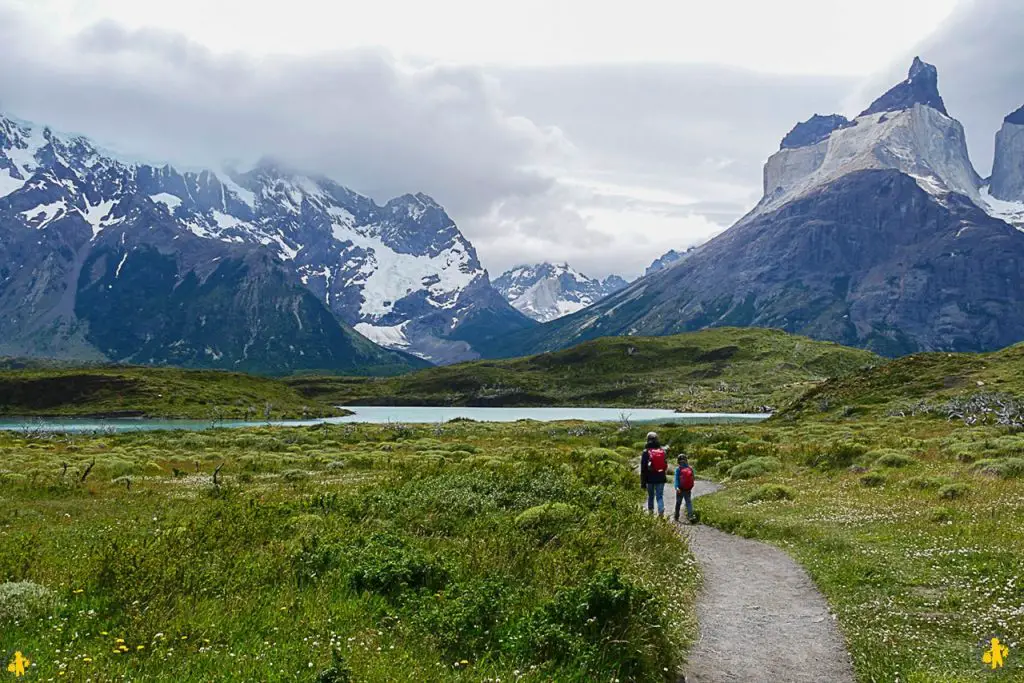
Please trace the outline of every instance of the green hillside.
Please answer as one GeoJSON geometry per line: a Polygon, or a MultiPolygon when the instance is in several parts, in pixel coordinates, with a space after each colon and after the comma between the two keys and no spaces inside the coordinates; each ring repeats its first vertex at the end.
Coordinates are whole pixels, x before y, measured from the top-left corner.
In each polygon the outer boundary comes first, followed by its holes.
{"type": "Polygon", "coordinates": [[[695,411],[758,411],[764,406],[780,407],[827,378],[848,373],[882,360],[869,352],[759,328],[717,328],[670,337],[613,337],[587,342],[570,349],[518,359],[480,361],[430,369],[400,377],[377,379],[359,378],[303,377],[286,380],[304,395],[313,399],[344,405],[577,406],[661,407],[695,411]]]}
{"type": "Polygon", "coordinates": [[[0,416],[135,416],[208,419],[264,419],[268,409],[274,419],[340,414],[337,409],[306,398],[281,381],[238,373],[160,368],[124,367],[0,370],[0,416]]]}
{"type": "Polygon", "coordinates": [[[924,412],[934,409],[937,413],[951,401],[1003,394],[1024,396],[1024,343],[995,352],[983,354],[937,352],[916,354],[900,358],[822,383],[803,396],[786,411],[787,416],[796,417],[830,419],[924,412]]]}

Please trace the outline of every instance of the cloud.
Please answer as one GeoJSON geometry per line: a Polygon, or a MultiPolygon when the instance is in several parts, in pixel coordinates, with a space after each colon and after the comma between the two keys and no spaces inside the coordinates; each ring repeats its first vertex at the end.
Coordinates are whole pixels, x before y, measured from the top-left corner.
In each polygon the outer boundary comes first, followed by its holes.
{"type": "Polygon", "coordinates": [[[191,166],[269,155],[300,168],[324,172],[380,199],[418,189],[445,198],[460,214],[482,213],[496,196],[543,191],[549,181],[524,169],[557,142],[557,135],[501,111],[494,105],[493,82],[475,69],[438,66],[414,69],[398,63],[382,51],[362,50],[310,58],[258,58],[241,55],[217,55],[182,36],[151,29],[127,30],[110,21],[97,24],[68,41],[44,41],[38,31],[26,30],[27,18],[0,15],[0,56],[7,67],[0,74],[3,106],[27,117],[83,133],[139,155],[191,166]]]}
{"type": "Polygon", "coordinates": [[[875,97],[891,85],[905,78],[913,56],[918,55],[939,68],[940,89],[950,114],[964,123],[973,163],[983,177],[990,173],[994,148],[994,136],[1004,117],[1024,104],[1024,22],[1024,3],[1019,0],[962,0],[954,11],[932,36],[906,52],[904,57],[885,71],[865,81],[855,92],[849,103],[851,107],[863,109],[875,97]]]}
{"type": "Polygon", "coordinates": [[[761,165],[791,126],[814,112],[832,112],[850,86],[849,79],[762,75],[732,67],[642,65],[503,69],[403,62],[380,49],[356,49],[315,55],[279,56],[216,53],[178,33],[101,21],[68,36],[58,35],[31,13],[0,8],[0,110],[88,136],[128,157],[189,167],[251,161],[265,154],[310,172],[323,173],[380,201],[405,192],[424,191],[444,205],[477,247],[484,263],[494,274],[521,261],[568,260],[586,273],[638,275],[659,254],[707,240],[748,210],[760,196],[761,165]]]}

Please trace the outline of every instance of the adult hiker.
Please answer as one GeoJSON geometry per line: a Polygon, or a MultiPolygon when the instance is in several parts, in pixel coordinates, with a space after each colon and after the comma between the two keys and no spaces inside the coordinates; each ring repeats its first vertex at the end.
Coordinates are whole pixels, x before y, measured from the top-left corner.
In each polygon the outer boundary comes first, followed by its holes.
{"type": "Polygon", "coordinates": [[[647,507],[649,512],[653,514],[656,500],[659,518],[664,516],[664,487],[667,480],[667,454],[666,449],[662,447],[655,432],[651,432],[647,434],[646,445],[641,457],[641,487],[646,488],[648,496],[647,507]]]}
{"type": "Polygon", "coordinates": [[[674,519],[677,523],[680,518],[680,511],[681,503],[685,501],[687,513],[687,517],[691,524],[696,522],[692,501],[692,490],[694,486],[694,469],[689,465],[687,456],[681,453],[678,457],[674,478],[674,485],[676,492],[674,519]]]}

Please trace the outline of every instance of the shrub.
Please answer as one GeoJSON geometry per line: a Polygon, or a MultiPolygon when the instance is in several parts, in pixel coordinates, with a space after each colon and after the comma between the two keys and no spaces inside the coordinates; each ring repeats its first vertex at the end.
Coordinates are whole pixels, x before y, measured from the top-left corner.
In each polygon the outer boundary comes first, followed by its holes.
{"type": "Polygon", "coordinates": [[[809,454],[805,459],[805,464],[824,469],[845,469],[852,465],[856,459],[864,455],[868,451],[865,447],[859,444],[847,442],[838,442],[830,445],[826,450],[809,454]]]}
{"type": "Polygon", "coordinates": [[[862,486],[869,487],[878,487],[884,485],[887,480],[883,474],[877,473],[869,473],[860,477],[859,481],[862,486]]]}
{"type": "Polygon", "coordinates": [[[874,456],[874,463],[879,466],[894,468],[902,468],[916,464],[917,461],[911,457],[898,451],[886,450],[888,451],[875,451],[869,454],[869,457],[874,456]]]}
{"type": "Polygon", "coordinates": [[[297,469],[291,469],[282,473],[282,477],[285,481],[293,483],[306,480],[309,476],[306,471],[297,469]]]}
{"type": "Polygon", "coordinates": [[[0,623],[9,623],[37,618],[52,609],[55,603],[52,593],[46,588],[38,584],[27,581],[13,582],[0,583],[0,623]]]}
{"type": "Polygon", "coordinates": [[[1015,478],[1024,477],[1024,458],[1010,457],[1012,458],[1000,458],[980,460],[973,464],[973,469],[979,473],[986,474],[1002,478],[1015,478]]]}
{"type": "Polygon", "coordinates": [[[905,481],[905,485],[911,488],[919,490],[937,490],[946,484],[951,483],[948,479],[941,477],[926,477],[920,476],[910,478],[905,481]]]}
{"type": "Polygon", "coordinates": [[[929,520],[936,523],[944,523],[952,521],[955,519],[955,512],[951,509],[947,507],[938,507],[931,510],[928,516],[929,520]]]}
{"type": "MultiPolygon", "coordinates": [[[[651,633],[647,624],[660,623],[658,601],[650,591],[630,582],[617,568],[600,572],[590,577],[582,584],[563,588],[549,601],[537,608],[517,625],[514,641],[525,658],[570,663],[582,673],[593,667],[614,662],[617,676],[625,680],[643,680],[645,671],[661,671],[660,662],[671,659],[671,646],[663,630],[651,633]],[[654,638],[643,647],[639,645],[654,638]]],[[[591,679],[585,675],[580,680],[591,679]]]]}
{"type": "Polygon", "coordinates": [[[777,484],[767,484],[761,486],[749,494],[746,498],[747,503],[770,501],[793,500],[795,495],[792,489],[786,486],[777,484]]]}
{"type": "Polygon", "coordinates": [[[963,498],[969,493],[970,487],[964,483],[951,483],[943,486],[939,489],[938,494],[940,498],[951,500],[963,498]]]}
{"type": "Polygon", "coordinates": [[[402,538],[388,534],[374,534],[365,542],[351,551],[350,559],[352,566],[349,582],[353,589],[381,594],[393,598],[408,590],[428,589],[435,590],[442,588],[447,580],[447,571],[436,559],[415,547],[410,546],[402,538]]]}
{"type": "Polygon", "coordinates": [[[556,536],[580,517],[581,511],[573,505],[555,502],[532,507],[525,510],[515,518],[515,523],[518,528],[531,534],[543,541],[548,541],[556,536]]]}
{"type": "Polygon", "coordinates": [[[729,470],[729,476],[734,479],[747,479],[757,477],[778,470],[781,466],[780,461],[774,457],[755,457],[740,463],[729,470]]]}

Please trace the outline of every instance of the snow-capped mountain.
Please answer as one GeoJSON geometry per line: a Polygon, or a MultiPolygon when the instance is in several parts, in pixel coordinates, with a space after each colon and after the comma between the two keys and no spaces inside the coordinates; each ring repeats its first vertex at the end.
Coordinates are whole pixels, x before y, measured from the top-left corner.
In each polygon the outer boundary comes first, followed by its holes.
{"type": "Polygon", "coordinates": [[[763,200],[732,227],[667,268],[657,270],[588,309],[506,339],[488,349],[489,355],[502,356],[551,350],[601,336],[674,333],[712,326],[768,326],[894,355],[921,350],[989,350],[1024,341],[1024,109],[1009,115],[997,139],[996,160],[990,186],[978,176],[968,156],[963,127],[949,115],[938,89],[937,68],[915,58],[907,79],[890,89],[852,121],[840,115],[816,116],[795,126],[765,165],[763,200]]]}
{"type": "Polygon", "coordinates": [[[530,318],[542,322],[550,321],[580,310],[626,287],[628,283],[619,276],[611,275],[603,280],[591,278],[576,271],[566,263],[558,264],[543,263],[534,265],[523,265],[510,269],[494,281],[494,286],[512,306],[530,318]]]}
{"type": "MultiPolygon", "coordinates": [[[[424,194],[401,196],[381,206],[325,177],[301,174],[266,160],[245,173],[225,170],[185,171],[123,161],[98,149],[86,138],[55,134],[46,128],[0,116],[0,228],[46,237],[58,223],[71,219],[88,225],[92,245],[116,227],[126,238],[144,241],[157,223],[176,234],[162,250],[175,251],[178,244],[193,244],[200,260],[208,254],[211,260],[227,247],[247,247],[272,256],[278,267],[287,271],[338,318],[374,342],[437,362],[449,362],[477,357],[474,342],[533,324],[513,309],[491,286],[473,248],[441,207],[424,194]]],[[[123,251],[117,272],[133,262],[133,250],[123,251]]],[[[203,283],[210,273],[198,274],[203,283]]],[[[45,252],[45,239],[37,247],[45,252]]]]}

